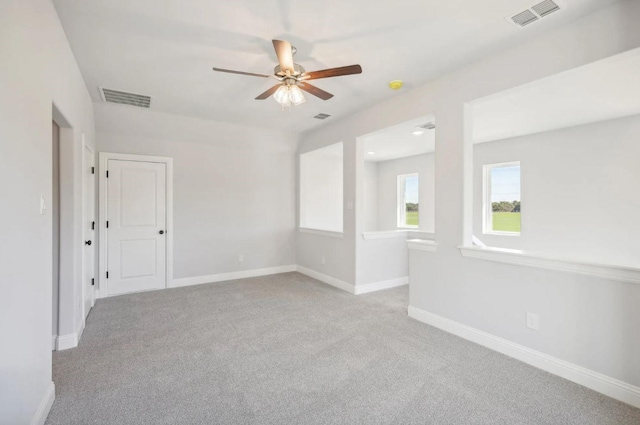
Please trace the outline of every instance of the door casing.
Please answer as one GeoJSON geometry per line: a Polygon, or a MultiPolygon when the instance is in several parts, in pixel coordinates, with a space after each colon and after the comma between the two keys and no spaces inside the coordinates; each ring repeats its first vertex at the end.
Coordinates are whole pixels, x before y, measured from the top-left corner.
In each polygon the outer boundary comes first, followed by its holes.
{"type": "Polygon", "coordinates": [[[171,287],[171,283],[173,279],[173,158],[167,157],[101,152],[99,154],[99,215],[97,222],[99,238],[99,268],[98,277],[96,281],[99,286],[97,292],[97,298],[101,298],[108,297],[108,279],[106,278],[107,268],[107,234],[106,224],[107,202],[107,179],[106,175],[108,160],[112,160],[134,161],[164,163],[166,167],[166,266],[166,287],[171,287]]]}
{"type": "Polygon", "coordinates": [[[87,264],[87,250],[83,242],[91,239],[93,249],[89,250],[94,259],[88,263],[93,270],[89,271],[95,280],[96,269],[95,264],[96,231],[91,229],[88,223],[96,220],[95,213],[95,173],[92,178],[88,178],[88,170],[93,166],[95,170],[95,155],[93,150],[90,146],[86,144],[83,137],[82,177],[83,182],[82,229],[82,285],[82,319],[85,320],[89,312],[89,309],[94,306],[95,300],[95,286],[87,291],[88,286],[86,280],[88,275],[87,264]],[[88,208],[89,206],[88,201],[93,201],[93,215],[92,220],[90,220],[88,208]],[[92,160],[88,163],[86,154],[88,153],[92,156],[92,160]],[[90,299],[90,308],[87,310],[87,299],[90,299]],[[88,196],[93,190],[93,197],[88,196]]]}

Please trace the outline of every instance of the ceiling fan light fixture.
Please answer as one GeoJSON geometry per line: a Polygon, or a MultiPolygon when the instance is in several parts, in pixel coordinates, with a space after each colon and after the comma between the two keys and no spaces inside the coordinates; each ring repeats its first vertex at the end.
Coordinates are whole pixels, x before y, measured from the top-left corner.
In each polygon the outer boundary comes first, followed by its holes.
{"type": "Polygon", "coordinates": [[[289,101],[294,105],[299,105],[305,102],[306,102],[306,100],[299,87],[295,85],[291,85],[290,87],[289,85],[289,101]]]}
{"type": "Polygon", "coordinates": [[[418,136],[423,134],[425,130],[423,128],[417,127],[412,131],[412,134],[418,136]]]}
{"type": "Polygon", "coordinates": [[[281,85],[274,94],[273,97],[280,105],[285,106],[290,106],[290,104],[289,87],[285,85],[281,85]]]}

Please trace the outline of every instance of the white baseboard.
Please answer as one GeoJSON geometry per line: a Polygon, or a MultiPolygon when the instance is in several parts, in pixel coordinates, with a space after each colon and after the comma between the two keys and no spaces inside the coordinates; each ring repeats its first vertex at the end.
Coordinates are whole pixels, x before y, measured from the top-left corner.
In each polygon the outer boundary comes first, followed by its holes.
{"type": "Polygon", "coordinates": [[[543,370],[579,384],[613,398],[640,408],[640,388],[616,379],[580,366],[554,357],[496,336],[409,305],[408,315],[412,318],[491,349],[543,370]]]}
{"type": "Polygon", "coordinates": [[[77,347],[78,343],[78,336],[75,332],[71,334],[63,335],[58,335],[56,345],[56,350],[59,351],[77,347]]]}
{"type": "Polygon", "coordinates": [[[403,277],[360,285],[355,285],[355,293],[356,295],[368,293],[381,290],[388,289],[405,285],[409,284],[409,276],[403,277]]]}
{"type": "Polygon", "coordinates": [[[354,294],[355,290],[354,285],[316,271],[299,265],[296,268],[298,272],[323,282],[352,294],[354,294]]]}
{"type": "Polygon", "coordinates": [[[209,283],[219,282],[245,278],[255,277],[296,271],[296,265],[289,265],[287,266],[282,266],[267,268],[233,272],[202,276],[174,279],[170,283],[167,287],[172,288],[188,286],[209,283]]]}
{"type": "Polygon", "coordinates": [[[50,382],[44,397],[41,402],[36,413],[31,422],[31,425],[44,425],[55,398],[55,386],[53,382],[50,382]]]}
{"type": "Polygon", "coordinates": [[[87,321],[83,318],[77,326],[76,332],[78,344],[81,337],[85,328],[86,322],[87,321]]]}

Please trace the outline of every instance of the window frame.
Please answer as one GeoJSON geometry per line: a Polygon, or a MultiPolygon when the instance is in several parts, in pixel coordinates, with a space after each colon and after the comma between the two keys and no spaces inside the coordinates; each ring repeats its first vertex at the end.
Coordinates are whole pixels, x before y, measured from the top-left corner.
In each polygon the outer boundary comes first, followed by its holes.
{"type": "Polygon", "coordinates": [[[407,225],[406,222],[405,194],[406,194],[406,178],[411,177],[418,177],[418,204],[419,206],[420,198],[419,190],[420,186],[420,178],[419,173],[415,173],[401,174],[397,176],[397,212],[396,216],[397,220],[397,228],[402,229],[419,229],[419,225],[407,225]]]}
{"type": "MultiPolygon", "coordinates": [[[[502,231],[497,231],[493,230],[493,215],[491,197],[492,199],[492,186],[491,171],[496,168],[519,166],[520,168],[520,179],[522,178],[522,172],[521,161],[511,161],[507,162],[486,164],[483,165],[483,205],[482,228],[482,233],[487,235],[508,236],[517,237],[521,236],[522,230],[522,221],[520,232],[502,231]]],[[[520,180],[520,202],[522,202],[522,181],[520,180]]]]}

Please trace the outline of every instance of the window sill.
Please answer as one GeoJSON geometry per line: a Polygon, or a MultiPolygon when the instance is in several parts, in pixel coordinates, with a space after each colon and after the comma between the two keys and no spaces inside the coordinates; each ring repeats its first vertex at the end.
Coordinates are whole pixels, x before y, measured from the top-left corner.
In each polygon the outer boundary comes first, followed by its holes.
{"type": "Polygon", "coordinates": [[[498,236],[521,237],[521,232],[508,232],[494,231],[490,231],[488,232],[483,232],[483,235],[498,236]]]}
{"type": "Polygon", "coordinates": [[[459,246],[460,253],[465,257],[480,259],[523,266],[575,273],[609,279],[624,282],[628,282],[640,284],[640,268],[595,263],[587,261],[560,258],[531,253],[525,251],[493,247],[459,246]]]}
{"type": "Polygon", "coordinates": [[[327,230],[315,229],[299,227],[299,229],[298,229],[300,233],[306,233],[311,234],[331,237],[338,238],[344,238],[344,232],[331,231],[327,230]]]}
{"type": "Polygon", "coordinates": [[[414,250],[431,252],[435,252],[437,249],[437,242],[430,240],[416,239],[412,239],[407,241],[407,245],[409,250],[414,250]]]}

